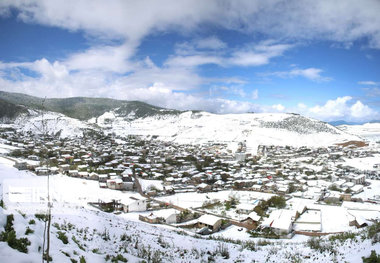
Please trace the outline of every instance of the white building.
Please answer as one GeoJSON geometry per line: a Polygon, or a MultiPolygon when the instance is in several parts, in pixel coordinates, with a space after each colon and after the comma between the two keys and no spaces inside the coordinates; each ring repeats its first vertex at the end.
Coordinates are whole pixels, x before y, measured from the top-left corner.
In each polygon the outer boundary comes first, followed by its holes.
{"type": "Polygon", "coordinates": [[[127,213],[130,212],[137,212],[146,211],[147,209],[147,201],[144,199],[139,199],[131,197],[128,200],[123,202],[123,211],[127,213]]]}

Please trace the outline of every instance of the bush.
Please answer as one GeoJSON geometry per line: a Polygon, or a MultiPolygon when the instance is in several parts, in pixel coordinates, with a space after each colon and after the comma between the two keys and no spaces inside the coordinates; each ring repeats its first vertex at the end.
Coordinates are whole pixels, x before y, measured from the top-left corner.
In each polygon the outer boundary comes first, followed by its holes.
{"type": "Polygon", "coordinates": [[[13,214],[7,215],[6,224],[4,228],[6,230],[0,234],[0,241],[7,242],[10,247],[15,249],[23,253],[27,253],[28,252],[27,247],[31,244],[29,240],[27,238],[23,238],[17,239],[16,237],[16,233],[13,227],[13,224],[14,218],[13,214]]]}
{"type": "Polygon", "coordinates": [[[0,241],[2,241],[7,242],[10,247],[19,251],[23,253],[27,253],[28,252],[27,245],[28,247],[31,243],[27,238],[23,238],[17,239],[16,236],[16,232],[15,232],[12,227],[12,230],[8,232],[2,232],[0,235],[0,241]]]}
{"type": "Polygon", "coordinates": [[[32,218],[29,222],[29,224],[35,224],[35,220],[33,219],[32,218]]]}
{"type": "Polygon", "coordinates": [[[343,233],[342,233],[330,236],[329,239],[329,240],[333,242],[335,241],[339,241],[343,243],[344,242],[349,239],[354,239],[356,238],[356,234],[351,232],[345,232],[343,233]]]}
{"type": "Polygon", "coordinates": [[[48,217],[47,215],[43,214],[35,214],[35,217],[40,220],[45,221],[47,221],[48,217]]]}
{"type": "Polygon", "coordinates": [[[380,222],[377,222],[372,225],[366,228],[366,234],[367,238],[371,239],[373,244],[380,242],[380,222]]]}
{"type": "Polygon", "coordinates": [[[25,232],[25,235],[28,235],[34,233],[34,230],[33,230],[28,227],[27,228],[25,232]]]}
{"type": "Polygon", "coordinates": [[[58,234],[57,238],[61,240],[63,243],[64,244],[68,244],[68,239],[65,233],[60,231],[58,231],[57,234],[58,234]]]}
{"type": "Polygon", "coordinates": [[[307,241],[307,245],[312,249],[316,250],[322,253],[326,251],[327,251],[334,254],[336,253],[332,244],[328,244],[325,242],[320,238],[313,238],[315,237],[311,238],[307,241]]]}
{"type": "Polygon", "coordinates": [[[85,249],[79,242],[75,237],[74,235],[72,238],[72,240],[77,244],[78,248],[79,248],[84,251],[85,251],[85,249]]]}
{"type": "Polygon", "coordinates": [[[219,243],[219,244],[215,251],[216,254],[220,254],[224,259],[229,259],[230,256],[229,251],[226,245],[222,243],[219,243]]]}
{"type": "Polygon", "coordinates": [[[364,257],[362,257],[363,263],[380,263],[380,255],[377,254],[375,250],[372,250],[370,256],[366,258],[364,257]]]}
{"type": "Polygon", "coordinates": [[[120,261],[121,262],[128,262],[128,261],[123,255],[119,254],[116,256],[112,257],[111,262],[112,262],[116,263],[120,261]]]}

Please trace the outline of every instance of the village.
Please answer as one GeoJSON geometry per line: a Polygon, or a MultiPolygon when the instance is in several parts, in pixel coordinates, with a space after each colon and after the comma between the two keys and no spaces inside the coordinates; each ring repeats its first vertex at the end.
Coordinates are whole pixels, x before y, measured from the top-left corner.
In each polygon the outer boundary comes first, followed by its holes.
{"type": "Polygon", "coordinates": [[[148,139],[138,136],[129,136],[125,138],[89,131],[82,137],[61,139],[50,136],[35,136],[19,133],[9,128],[2,128],[2,144],[12,146],[16,149],[1,157],[14,161],[14,167],[20,170],[28,170],[39,176],[60,175],[98,183],[99,189],[109,189],[130,197],[122,199],[105,197],[101,195],[87,203],[91,206],[106,212],[115,213],[134,220],[181,229],[203,235],[223,233],[228,236],[243,233],[251,237],[282,238],[291,238],[295,235],[318,236],[347,231],[365,226],[380,218],[380,197],[376,191],[379,186],[380,173],[379,144],[369,146],[362,142],[354,142],[322,148],[260,145],[255,155],[247,151],[245,142],[239,142],[236,150],[229,149],[226,144],[213,142],[199,145],[194,144],[190,145],[159,141],[153,136],[148,139]],[[366,166],[357,165],[362,160],[369,160],[366,166]]]}

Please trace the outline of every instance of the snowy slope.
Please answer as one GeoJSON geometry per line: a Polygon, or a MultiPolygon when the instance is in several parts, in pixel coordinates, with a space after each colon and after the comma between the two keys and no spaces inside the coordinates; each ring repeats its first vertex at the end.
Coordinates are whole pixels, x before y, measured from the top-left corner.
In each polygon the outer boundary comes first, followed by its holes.
{"type": "Polygon", "coordinates": [[[254,151],[259,144],[274,145],[309,146],[324,146],[348,140],[358,140],[358,137],[346,133],[328,124],[298,115],[293,114],[271,113],[241,114],[229,114],[221,115],[204,112],[190,112],[174,115],[158,115],[145,118],[131,119],[130,116],[121,116],[114,112],[108,112],[97,118],[90,121],[115,133],[124,136],[130,134],[150,136],[155,135],[160,139],[182,143],[205,143],[211,141],[215,142],[236,143],[246,141],[248,148],[254,151]]]}
{"type": "Polygon", "coordinates": [[[33,134],[41,134],[58,135],[62,138],[70,137],[83,136],[83,129],[90,128],[88,124],[79,120],[72,118],[66,116],[62,114],[54,112],[49,112],[35,111],[29,110],[29,114],[24,114],[20,116],[16,119],[14,123],[16,128],[18,132],[30,132],[33,134]]]}
{"type": "Polygon", "coordinates": [[[366,140],[374,142],[379,141],[380,141],[380,123],[365,123],[367,124],[359,125],[342,125],[338,126],[339,129],[346,132],[351,134],[356,135],[366,140]]]}

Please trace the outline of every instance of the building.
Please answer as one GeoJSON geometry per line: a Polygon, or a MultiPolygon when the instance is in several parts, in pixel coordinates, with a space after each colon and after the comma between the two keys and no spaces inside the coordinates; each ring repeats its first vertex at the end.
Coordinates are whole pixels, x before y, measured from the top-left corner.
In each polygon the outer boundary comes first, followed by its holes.
{"type": "Polygon", "coordinates": [[[27,170],[27,163],[22,161],[16,161],[14,165],[14,167],[18,169],[19,170],[27,170]]]}
{"type": "Polygon", "coordinates": [[[124,202],[123,203],[123,211],[127,213],[130,212],[137,212],[146,211],[147,209],[147,201],[144,199],[139,199],[131,197],[130,198],[130,199],[124,202]]]}
{"type": "Polygon", "coordinates": [[[211,215],[205,214],[198,218],[198,227],[201,228],[206,227],[212,231],[213,232],[215,232],[219,230],[222,224],[222,219],[218,217],[211,215]]]}
{"type": "Polygon", "coordinates": [[[347,182],[351,182],[355,184],[365,184],[366,175],[364,174],[357,175],[355,174],[348,174],[350,175],[346,176],[346,180],[347,182]]]}

